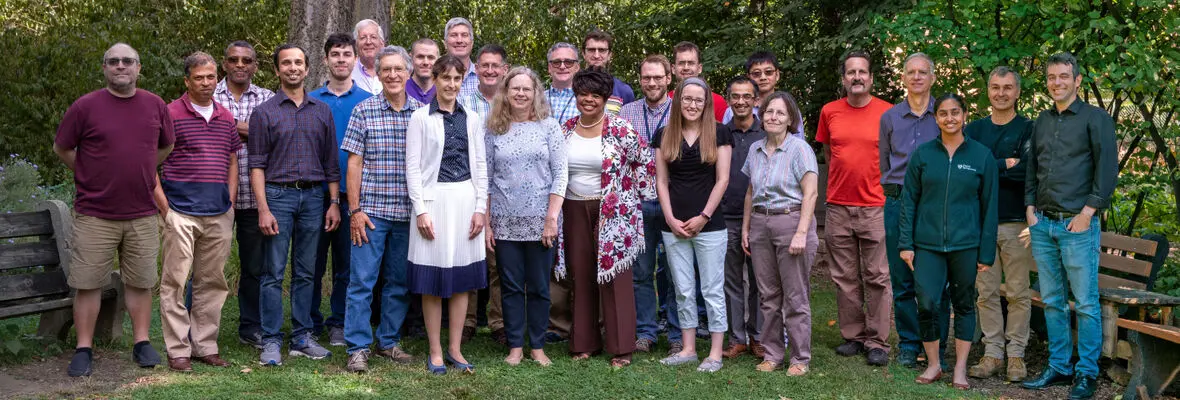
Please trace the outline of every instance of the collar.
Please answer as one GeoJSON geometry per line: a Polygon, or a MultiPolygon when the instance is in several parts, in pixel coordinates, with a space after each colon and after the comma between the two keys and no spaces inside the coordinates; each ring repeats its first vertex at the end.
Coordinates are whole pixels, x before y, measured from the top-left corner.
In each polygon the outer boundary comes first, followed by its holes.
{"type": "Polygon", "coordinates": [[[383,92],[382,94],[374,95],[379,98],[380,104],[382,109],[390,109],[394,111],[404,111],[417,109],[421,106],[413,103],[418,101],[407,93],[403,95],[405,95],[405,100],[401,109],[395,109],[392,104],[386,97],[383,92]]]}
{"type": "Polygon", "coordinates": [[[432,100],[429,106],[429,113],[433,114],[438,113],[445,115],[458,113],[467,114],[460,103],[456,98],[455,105],[455,110],[453,113],[444,111],[439,109],[439,105],[437,97],[432,100]]]}
{"type": "MultiPolygon", "coordinates": [[[[216,94],[229,94],[228,83],[224,77],[216,86],[214,92],[216,94]]],[[[257,95],[261,88],[256,85],[251,83],[243,94],[252,94],[257,95]]]]}
{"type": "MultiPolygon", "coordinates": [[[[196,110],[187,91],[185,91],[178,100],[182,103],[183,107],[194,117],[201,115],[196,110]]],[[[213,113],[211,114],[210,121],[217,118],[218,116],[224,108],[215,101],[212,101],[211,104],[213,108],[213,113]]]]}
{"type": "MultiPolygon", "coordinates": [[[[798,138],[793,137],[789,132],[774,150],[779,151],[787,151],[786,147],[789,141],[798,138]]],[[[767,141],[764,139],[757,142],[757,146],[756,150],[765,152],[765,148],[767,141]]]]}
{"type": "Polygon", "coordinates": [[[639,100],[643,102],[644,111],[645,110],[652,112],[657,113],[661,112],[671,106],[671,97],[665,97],[664,101],[660,103],[660,104],[653,108],[649,106],[646,97],[643,98],[639,100]]]}
{"type": "Polygon", "coordinates": [[[466,80],[466,76],[470,76],[474,75],[478,78],[474,61],[469,62],[469,66],[465,75],[466,80]]]}
{"type": "Polygon", "coordinates": [[[330,94],[337,97],[345,97],[353,94],[353,91],[359,87],[354,79],[350,79],[351,85],[343,94],[337,96],[327,88],[330,81],[325,81],[323,85],[318,89],[312,92],[317,93],[330,94]]]}
{"type": "MultiPolygon", "coordinates": [[[[1083,105],[1083,100],[1076,96],[1074,100],[1066,110],[1075,115],[1079,114],[1082,109],[1083,105]]],[[[1050,110],[1055,115],[1060,115],[1064,113],[1063,111],[1059,111],[1054,103],[1050,110]]]]}
{"type": "Polygon", "coordinates": [[[921,115],[913,114],[912,108],[908,102],[908,97],[900,103],[905,106],[905,115],[912,115],[920,119],[927,115],[933,115],[934,111],[934,103],[935,99],[931,96],[928,96],[928,102],[926,111],[921,115]]]}
{"type": "MultiPolygon", "coordinates": [[[[274,96],[277,100],[278,104],[286,102],[294,103],[285,93],[280,87],[280,90],[276,91],[274,96]]],[[[304,101],[305,105],[312,104],[320,104],[321,100],[317,99],[316,97],[305,91],[304,101]]]]}
{"type": "Polygon", "coordinates": [[[572,95],[573,93],[572,87],[568,88],[559,89],[551,86],[548,90],[548,92],[561,95],[569,94],[572,95]]]}
{"type": "Polygon", "coordinates": [[[753,123],[750,128],[744,131],[736,127],[736,119],[731,119],[729,123],[725,124],[732,132],[744,133],[745,134],[754,132],[762,130],[760,120],[755,117],[753,123]]]}

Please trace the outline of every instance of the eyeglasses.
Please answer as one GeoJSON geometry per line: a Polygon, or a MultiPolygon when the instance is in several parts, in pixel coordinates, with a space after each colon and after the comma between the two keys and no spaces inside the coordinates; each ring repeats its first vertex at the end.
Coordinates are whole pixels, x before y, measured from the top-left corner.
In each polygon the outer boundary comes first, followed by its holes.
{"type": "Polygon", "coordinates": [[[249,65],[254,63],[256,59],[249,57],[238,57],[229,57],[225,60],[230,64],[242,64],[249,65]]]}
{"type": "Polygon", "coordinates": [[[596,54],[601,53],[605,54],[610,52],[609,48],[603,47],[596,47],[592,48],[585,48],[585,52],[588,54],[596,54]]]}
{"type": "Polygon", "coordinates": [[[706,100],[703,98],[683,97],[682,99],[682,103],[686,105],[690,105],[694,104],[700,106],[700,105],[704,105],[706,100]]]}
{"type": "Polygon", "coordinates": [[[138,63],[138,59],[130,57],[125,57],[119,58],[113,57],[105,60],[104,63],[108,66],[112,67],[116,67],[121,64],[125,66],[133,66],[138,63]]]}
{"type": "Polygon", "coordinates": [[[567,68],[572,67],[576,65],[578,61],[573,59],[554,59],[548,61],[549,65],[553,67],[563,67],[567,68]]]}
{"type": "Polygon", "coordinates": [[[694,67],[700,64],[696,61],[679,61],[674,64],[678,67],[694,67]]]}
{"type": "Polygon", "coordinates": [[[768,69],[760,71],[758,70],[754,70],[749,72],[749,77],[755,79],[759,79],[764,76],[771,77],[777,74],[777,70],[772,68],[768,68],[768,69]]]}
{"type": "Polygon", "coordinates": [[[499,69],[506,66],[506,64],[490,63],[484,63],[476,65],[478,68],[483,70],[498,69],[499,69]]]}
{"type": "Polygon", "coordinates": [[[643,76],[639,79],[644,83],[655,82],[659,80],[664,78],[666,76],[660,75],[662,76],[643,76]]]}
{"type": "Polygon", "coordinates": [[[751,94],[733,94],[729,95],[729,97],[732,101],[736,101],[741,100],[750,101],[755,99],[755,96],[751,94]]]}

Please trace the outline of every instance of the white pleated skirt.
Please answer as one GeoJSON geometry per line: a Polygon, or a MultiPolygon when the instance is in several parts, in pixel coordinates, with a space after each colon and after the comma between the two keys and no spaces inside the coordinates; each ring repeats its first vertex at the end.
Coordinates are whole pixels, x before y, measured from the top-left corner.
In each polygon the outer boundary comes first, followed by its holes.
{"type": "MultiPolygon", "coordinates": [[[[430,189],[433,200],[427,201],[425,211],[432,220],[435,236],[431,241],[422,236],[416,226],[416,220],[411,222],[408,258],[407,279],[410,292],[448,298],[455,293],[461,293],[487,287],[487,270],[483,231],[473,239],[469,239],[471,219],[476,209],[476,192],[471,180],[462,182],[437,183],[430,189]]],[[[414,209],[414,215],[418,215],[423,210],[414,209]]]]}

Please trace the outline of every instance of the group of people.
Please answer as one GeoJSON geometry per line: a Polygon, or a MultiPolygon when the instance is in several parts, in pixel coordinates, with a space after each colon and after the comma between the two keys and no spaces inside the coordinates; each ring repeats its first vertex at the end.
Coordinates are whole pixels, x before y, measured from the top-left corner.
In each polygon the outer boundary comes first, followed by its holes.
{"type": "Polygon", "coordinates": [[[968,123],[969,107],[958,95],[931,96],[936,63],[922,52],[908,56],[902,67],[906,99],[895,105],[874,96],[870,54],[852,50],[839,63],[844,96],[823,106],[814,140],[822,145],[829,178],[821,183],[816,155],[805,136],[797,99],[776,87],[781,69],[773,53],[755,52],[719,95],[701,76],[700,48],[686,41],[675,46],[673,59],[651,53],[638,64],[639,92],[609,73],[613,37],[595,28],[578,45],[556,42],[546,54],[550,87],[529,67],[512,67],[505,49],[490,43],[473,52],[473,25],[455,17],[442,29],[446,55],[431,38],[416,40],[409,49],[386,45],[383,29],[371,19],[359,22],[352,33],[330,34],[323,47],[328,80],[316,91],[304,91],[310,61],[302,48],[284,43],[272,55],[280,86],[275,92],[252,84],[259,54],[245,41],[230,42],[219,65],[210,54],[195,51],[183,61],[185,93],[170,104],[136,86],[140,57],[128,44],[115,44],[103,56],[106,86],[71,104],[59,128],[53,149],[76,174],[76,214],[69,284],[77,290],[74,309],[78,341],[69,376],[92,373],[91,345],[100,296],[117,253],[136,342],[132,358],[146,368],[162,362],[148,339],[152,288],[160,282],[160,309],[169,368],[190,372],[192,361],[224,367],[216,339],[228,288],[223,270],[235,236],[239,251],[239,340],[260,350],[261,364],[281,366],[284,337],[289,355],[321,359],[332,355],[317,339],[348,349],[347,370],[366,371],[372,354],[403,364],[415,359],[400,346],[403,332],[422,325],[430,347],[424,365],[433,374],[476,371],[460,347],[475,334],[477,290],[489,288],[488,321],[494,340],[507,345],[510,366],[528,359],[549,366],[544,344],[567,339],[574,360],[605,351],[613,367],[629,366],[633,352],[651,352],[658,340],[657,310],[666,309],[668,350],[664,365],[697,364],[697,371],[712,372],[747,351],[762,361],[754,368],[802,376],[811,368],[810,274],[819,247],[815,216],[820,185],[827,184],[825,241],[837,294],[840,356],[863,355],[869,365],[888,365],[891,323],[898,330],[897,363],[916,368],[923,353],[928,364],[916,381],[929,384],[951,369],[955,388],[1006,370],[1006,378],[1033,389],[1072,382],[1074,399],[1093,395],[1100,338],[1096,285],[1099,234],[1097,213],[1108,206],[1115,182],[1114,127],[1109,115],[1076,97],[1082,78],[1077,60],[1063,52],[1043,63],[1055,107],[1032,120],[1015,113],[1021,87],[1018,72],[999,66],[988,77],[990,116],[968,123]],[[1037,263],[1050,337],[1050,366],[1028,381],[1022,356],[1029,336],[1029,270],[1037,263]],[[1079,362],[1073,365],[1067,286],[1077,302],[1079,362]],[[977,316],[984,334],[985,357],[966,368],[977,316]],[[329,258],[331,263],[330,317],[318,311],[329,258]],[[283,284],[290,261],[290,331],[284,336],[283,284]],[[955,318],[953,367],[943,361],[952,304],[955,318]],[[703,361],[695,347],[698,328],[710,343],[703,361]],[[1000,294],[1008,296],[1008,315],[1001,314],[1000,294]],[[157,278],[156,256],[163,248],[163,266],[157,278]]]}

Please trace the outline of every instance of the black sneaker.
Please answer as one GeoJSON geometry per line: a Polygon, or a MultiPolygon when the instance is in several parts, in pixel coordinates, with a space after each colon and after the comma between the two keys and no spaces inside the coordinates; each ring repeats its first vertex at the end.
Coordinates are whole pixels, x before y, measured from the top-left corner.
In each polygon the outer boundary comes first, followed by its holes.
{"type": "Polygon", "coordinates": [[[92,373],[92,353],[89,351],[84,351],[79,349],[72,358],[67,370],[68,376],[73,377],[90,376],[92,373]]]}
{"type": "Polygon", "coordinates": [[[147,340],[135,344],[133,352],[133,360],[142,368],[152,368],[161,363],[160,356],[147,340]]]}
{"type": "Polygon", "coordinates": [[[903,366],[909,368],[913,368],[917,366],[918,352],[911,350],[901,349],[898,354],[896,361],[903,366]]]}
{"type": "Polygon", "coordinates": [[[868,365],[875,366],[886,366],[889,361],[889,357],[887,352],[883,349],[878,348],[874,348],[869,350],[866,356],[866,360],[868,365]]]}
{"type": "Polygon", "coordinates": [[[258,350],[262,350],[264,346],[262,340],[260,333],[255,333],[248,336],[239,335],[238,339],[240,343],[248,345],[258,350]]]}
{"type": "Polygon", "coordinates": [[[546,343],[559,343],[567,341],[569,339],[560,335],[559,333],[551,331],[547,331],[543,337],[546,343]]]}
{"type": "Polygon", "coordinates": [[[853,341],[846,341],[846,342],[836,347],[836,354],[847,357],[854,356],[862,353],[865,351],[865,347],[862,343],[853,341]]]}

